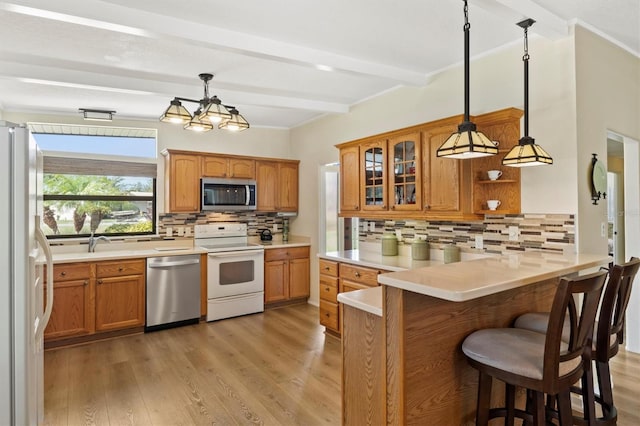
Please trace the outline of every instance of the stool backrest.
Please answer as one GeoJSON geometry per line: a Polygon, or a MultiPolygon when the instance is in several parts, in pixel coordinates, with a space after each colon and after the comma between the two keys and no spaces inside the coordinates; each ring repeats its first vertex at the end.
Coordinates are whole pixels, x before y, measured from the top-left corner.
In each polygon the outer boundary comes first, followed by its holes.
{"type": "Polygon", "coordinates": [[[582,375],[585,363],[591,362],[591,343],[595,319],[607,274],[606,270],[574,278],[561,278],[552,304],[546,336],[545,345],[543,381],[547,387],[545,393],[556,394],[562,383],[567,381],[574,382],[582,375]],[[563,341],[562,337],[564,323],[571,309],[571,299],[578,295],[582,296],[581,308],[576,316],[571,315],[571,337],[570,342],[563,341]]]}
{"type": "Polygon", "coordinates": [[[640,259],[632,257],[629,262],[621,265],[615,265],[611,268],[609,279],[602,300],[596,333],[596,350],[594,358],[605,363],[618,352],[619,344],[623,342],[625,314],[630,298],[633,281],[640,268],[640,259]]]}

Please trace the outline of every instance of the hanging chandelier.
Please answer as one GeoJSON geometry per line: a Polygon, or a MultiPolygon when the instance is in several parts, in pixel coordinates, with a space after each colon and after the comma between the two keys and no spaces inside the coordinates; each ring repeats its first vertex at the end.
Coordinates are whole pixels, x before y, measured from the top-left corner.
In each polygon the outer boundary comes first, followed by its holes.
{"type": "Polygon", "coordinates": [[[202,99],[198,100],[180,97],[176,97],[171,101],[169,106],[160,117],[160,121],[163,122],[182,124],[184,129],[200,132],[204,132],[212,130],[216,124],[219,129],[226,129],[232,131],[241,131],[249,128],[250,126],[246,119],[242,116],[234,106],[224,105],[216,95],[209,97],[209,81],[213,78],[213,74],[207,73],[200,73],[199,78],[203,81],[204,89],[204,95],[202,99]],[[182,102],[189,102],[199,104],[193,115],[182,105],[182,102]]]}
{"type": "Polygon", "coordinates": [[[459,159],[463,159],[476,158],[498,154],[498,147],[482,133],[477,131],[475,123],[470,121],[469,104],[469,43],[470,25],[468,19],[468,7],[467,0],[464,0],[464,15],[465,19],[464,30],[464,114],[463,122],[458,127],[458,131],[450,136],[437,150],[437,157],[445,157],[459,159]]]}
{"type": "Polygon", "coordinates": [[[528,29],[535,21],[532,19],[526,19],[516,24],[524,29],[524,53],[523,57],[524,67],[524,136],[520,139],[518,144],[512,148],[502,160],[502,164],[506,166],[517,167],[544,165],[553,164],[553,160],[549,154],[540,146],[536,144],[534,138],[529,136],[529,117],[528,106],[529,102],[528,89],[528,65],[530,57],[528,53],[528,29]]]}

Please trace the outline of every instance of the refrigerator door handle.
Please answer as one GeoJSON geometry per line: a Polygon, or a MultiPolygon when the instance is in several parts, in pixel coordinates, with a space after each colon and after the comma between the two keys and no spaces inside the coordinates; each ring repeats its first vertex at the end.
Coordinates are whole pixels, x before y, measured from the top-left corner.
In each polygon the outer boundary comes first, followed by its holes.
{"type": "Polygon", "coordinates": [[[45,288],[47,296],[46,307],[43,315],[36,325],[35,334],[36,341],[40,339],[49,321],[52,311],[54,298],[53,275],[53,259],[49,244],[45,235],[40,226],[40,216],[35,216],[36,224],[35,236],[37,241],[43,249],[46,261],[46,271],[47,269],[45,284],[45,288]]]}

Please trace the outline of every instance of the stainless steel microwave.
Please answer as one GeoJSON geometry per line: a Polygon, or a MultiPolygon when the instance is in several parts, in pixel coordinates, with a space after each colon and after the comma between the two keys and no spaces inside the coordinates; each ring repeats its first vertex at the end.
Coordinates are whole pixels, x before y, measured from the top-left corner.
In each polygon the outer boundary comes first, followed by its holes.
{"type": "Polygon", "coordinates": [[[213,211],[256,210],[256,180],[228,179],[220,179],[206,178],[201,180],[201,211],[213,211]]]}

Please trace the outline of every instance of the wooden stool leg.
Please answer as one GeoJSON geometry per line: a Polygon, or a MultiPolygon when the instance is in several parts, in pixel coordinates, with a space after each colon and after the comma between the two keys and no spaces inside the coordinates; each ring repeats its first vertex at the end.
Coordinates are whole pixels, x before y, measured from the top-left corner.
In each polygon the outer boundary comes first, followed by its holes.
{"type": "Polygon", "coordinates": [[[602,400],[602,409],[604,418],[610,418],[612,409],[614,406],[610,371],[608,362],[604,362],[596,361],[596,371],[600,393],[600,396],[602,400]]]}
{"type": "Polygon", "coordinates": [[[515,385],[510,384],[506,384],[505,400],[506,410],[505,425],[514,425],[515,417],[515,385]]]}
{"type": "Polygon", "coordinates": [[[560,392],[557,397],[558,401],[558,410],[559,422],[560,426],[573,426],[573,419],[570,395],[570,391],[560,392]]]}
{"type": "Polygon", "coordinates": [[[596,418],[595,407],[595,400],[593,376],[593,372],[591,366],[591,362],[585,366],[585,370],[581,380],[581,389],[583,405],[583,415],[588,425],[594,424],[596,418]]]}
{"type": "Polygon", "coordinates": [[[489,417],[491,394],[492,380],[492,376],[482,372],[479,373],[478,393],[476,423],[477,426],[484,426],[488,425],[489,417]]]}
{"type": "Polygon", "coordinates": [[[544,395],[542,392],[532,391],[533,424],[536,426],[544,426],[546,423],[545,407],[544,400],[544,395]]]}

